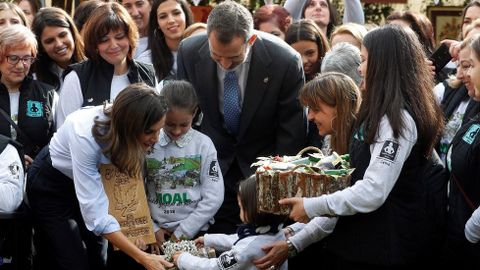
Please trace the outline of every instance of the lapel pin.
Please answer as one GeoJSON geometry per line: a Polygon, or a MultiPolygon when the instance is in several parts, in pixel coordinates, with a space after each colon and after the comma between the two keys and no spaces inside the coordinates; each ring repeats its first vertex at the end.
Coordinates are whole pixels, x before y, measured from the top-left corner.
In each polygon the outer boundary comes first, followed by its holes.
{"type": "Polygon", "coordinates": [[[90,103],[93,102],[93,98],[89,98],[87,101],[90,103]]]}
{"type": "Polygon", "coordinates": [[[264,83],[268,83],[269,79],[268,77],[265,77],[263,80],[264,83]]]}

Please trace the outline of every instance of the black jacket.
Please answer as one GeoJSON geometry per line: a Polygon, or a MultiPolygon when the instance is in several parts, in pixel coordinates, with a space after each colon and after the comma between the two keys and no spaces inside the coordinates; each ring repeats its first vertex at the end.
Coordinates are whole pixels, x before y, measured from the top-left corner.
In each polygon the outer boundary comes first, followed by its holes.
{"type": "MultiPolygon", "coordinates": [[[[79,78],[84,100],[82,106],[93,106],[100,105],[105,101],[110,99],[110,92],[112,79],[114,72],[114,67],[110,64],[102,59],[98,62],[88,60],[78,63],[72,65],[64,72],[64,76],[72,70],[76,71],[79,78]]],[[[134,83],[143,82],[152,87],[155,87],[155,73],[152,65],[133,60],[128,62],[129,71],[127,75],[130,83],[134,83]]]]}
{"type": "MultiPolygon", "coordinates": [[[[34,80],[30,77],[26,77],[20,87],[20,92],[18,116],[18,120],[17,124],[19,128],[28,138],[26,138],[20,134],[17,134],[17,141],[23,145],[25,153],[33,158],[35,157],[39,150],[49,143],[54,131],[53,118],[53,111],[54,87],[36,80],[34,80]]],[[[0,107],[10,116],[10,100],[8,90],[4,84],[0,83],[0,107]]],[[[2,120],[0,123],[0,133],[11,138],[11,130],[10,123],[1,116],[2,120]]]]}

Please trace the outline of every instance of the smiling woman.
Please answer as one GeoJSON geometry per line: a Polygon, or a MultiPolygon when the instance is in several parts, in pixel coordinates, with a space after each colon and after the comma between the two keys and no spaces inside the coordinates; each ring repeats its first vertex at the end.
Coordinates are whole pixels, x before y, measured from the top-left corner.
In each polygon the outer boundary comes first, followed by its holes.
{"type": "Polygon", "coordinates": [[[33,79],[28,75],[32,64],[35,60],[37,53],[37,43],[34,35],[29,29],[22,25],[18,24],[7,27],[0,32],[0,109],[11,118],[6,120],[0,115],[0,134],[13,138],[24,145],[26,163],[29,165],[40,149],[48,143],[53,133],[53,102],[54,92],[53,87],[33,79]]]}
{"type": "Polygon", "coordinates": [[[152,87],[156,85],[154,71],[151,65],[138,62],[132,59],[138,39],[138,32],[136,26],[131,17],[122,5],[115,2],[111,2],[97,8],[92,14],[85,26],[83,32],[85,44],[85,53],[89,60],[72,65],[67,69],[64,83],[60,95],[57,118],[57,128],[63,123],[67,115],[83,106],[99,105],[108,100],[113,101],[120,92],[131,83],[144,82],[152,87]]]}
{"type": "Polygon", "coordinates": [[[185,0],[158,0],[154,2],[150,15],[149,28],[149,49],[146,54],[151,54],[150,60],[154,66],[158,81],[168,78],[175,77],[176,71],[176,58],[178,47],[182,39],[185,29],[193,23],[193,15],[190,10],[189,5],[185,0]]]}
{"type": "Polygon", "coordinates": [[[39,46],[39,51],[38,60],[34,66],[34,71],[38,80],[54,85],[58,92],[61,87],[63,80],[62,74],[68,65],[85,60],[83,41],[72,19],[66,12],[59,8],[53,7],[47,7],[41,9],[36,15],[32,25],[32,30],[36,35],[39,46]]]}
{"type": "MultiPolygon", "coordinates": [[[[51,260],[48,268],[59,269],[106,269],[106,239],[146,268],[158,270],[171,265],[159,256],[149,254],[135,247],[120,230],[120,224],[113,216],[109,215],[109,203],[98,168],[102,164],[112,164],[121,172],[133,177],[141,177],[145,155],[158,139],[158,134],[164,123],[166,107],[163,97],[159,96],[154,89],[144,84],[133,84],[122,91],[112,105],[99,106],[77,111],[69,116],[66,122],[55,134],[50,144],[41,151],[34,163],[28,177],[27,191],[35,218],[35,231],[43,250],[44,259],[51,260]]],[[[41,269],[47,268],[44,264],[41,269]]]]}

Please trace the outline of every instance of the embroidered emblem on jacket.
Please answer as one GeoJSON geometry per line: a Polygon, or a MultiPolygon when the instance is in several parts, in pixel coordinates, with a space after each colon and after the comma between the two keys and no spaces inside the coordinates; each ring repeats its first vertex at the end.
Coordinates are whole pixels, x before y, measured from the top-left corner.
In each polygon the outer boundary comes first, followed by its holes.
{"type": "Polygon", "coordinates": [[[464,141],[469,144],[472,144],[478,133],[480,129],[480,125],[478,124],[473,124],[464,135],[462,138],[463,140],[464,141]]]}
{"type": "Polygon", "coordinates": [[[43,106],[42,102],[29,100],[27,102],[27,110],[26,115],[30,117],[42,117],[43,115],[43,106]]]}

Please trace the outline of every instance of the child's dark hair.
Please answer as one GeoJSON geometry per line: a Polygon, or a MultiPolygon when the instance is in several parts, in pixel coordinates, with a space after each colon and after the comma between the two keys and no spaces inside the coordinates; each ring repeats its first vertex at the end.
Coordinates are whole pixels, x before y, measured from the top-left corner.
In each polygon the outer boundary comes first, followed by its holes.
{"type": "Polygon", "coordinates": [[[256,177],[257,176],[253,175],[248,178],[240,182],[239,186],[238,193],[239,198],[244,210],[245,218],[245,222],[251,224],[258,226],[277,225],[282,223],[288,218],[284,215],[279,215],[275,214],[258,212],[257,201],[257,184],[256,177]]]}
{"type": "Polygon", "coordinates": [[[185,109],[189,111],[190,113],[195,114],[198,106],[198,100],[197,95],[194,88],[191,83],[181,80],[169,80],[165,85],[162,90],[162,94],[165,98],[168,108],[174,108],[185,109]]]}

